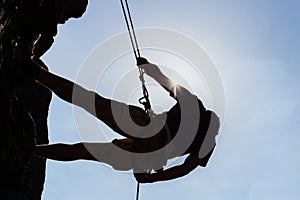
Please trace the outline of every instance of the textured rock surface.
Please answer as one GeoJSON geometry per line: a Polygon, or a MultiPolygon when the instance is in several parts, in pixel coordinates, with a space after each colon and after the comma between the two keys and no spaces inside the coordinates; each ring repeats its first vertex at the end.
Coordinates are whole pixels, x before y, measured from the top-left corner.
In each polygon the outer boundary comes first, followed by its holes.
{"type": "MultiPolygon", "coordinates": [[[[80,17],[86,9],[87,0],[1,0],[0,5],[0,110],[0,200],[23,199],[30,200],[41,199],[45,175],[45,160],[30,156],[32,152],[35,144],[48,143],[48,137],[47,122],[48,110],[51,98],[51,92],[42,87],[34,81],[16,70],[21,67],[26,67],[26,63],[30,62],[34,42],[39,38],[43,38],[45,51],[50,47],[57,32],[57,25],[64,22],[71,17],[80,17]]],[[[39,56],[44,54],[42,49],[39,56]]]]}

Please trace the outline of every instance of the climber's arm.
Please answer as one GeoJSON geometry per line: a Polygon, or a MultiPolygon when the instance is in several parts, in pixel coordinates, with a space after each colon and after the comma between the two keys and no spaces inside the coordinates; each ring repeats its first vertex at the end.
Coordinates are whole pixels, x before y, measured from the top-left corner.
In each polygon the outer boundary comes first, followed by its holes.
{"type": "Polygon", "coordinates": [[[157,65],[149,63],[146,59],[142,58],[141,57],[142,62],[138,63],[139,67],[145,71],[145,73],[151,77],[161,85],[170,95],[172,97],[177,100],[178,97],[181,96],[191,95],[191,94],[188,90],[181,86],[175,83],[171,80],[164,74],[161,71],[157,65]]]}
{"type": "Polygon", "coordinates": [[[150,174],[142,174],[144,173],[138,174],[140,173],[135,174],[135,177],[138,182],[143,183],[151,183],[159,181],[165,181],[174,179],[182,177],[188,174],[201,164],[202,166],[201,159],[199,159],[197,155],[189,155],[186,159],[184,163],[181,165],[173,167],[161,172],[150,174]]]}

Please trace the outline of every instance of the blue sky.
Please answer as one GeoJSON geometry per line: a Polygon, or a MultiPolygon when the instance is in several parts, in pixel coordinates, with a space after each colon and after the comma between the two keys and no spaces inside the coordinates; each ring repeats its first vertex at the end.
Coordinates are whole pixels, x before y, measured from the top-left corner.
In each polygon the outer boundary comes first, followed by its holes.
{"type": "MultiPolygon", "coordinates": [[[[222,78],[226,96],[226,116],[217,148],[207,168],[198,168],[186,177],[163,183],[142,185],[140,199],[177,199],[192,198],[212,200],[238,200],[242,199],[269,200],[296,200],[300,195],[298,185],[300,178],[298,171],[300,164],[299,154],[300,138],[298,134],[300,129],[298,113],[300,109],[299,87],[300,83],[299,55],[300,49],[300,2],[295,0],[282,1],[258,0],[223,1],[179,0],[152,1],[140,0],[130,2],[136,28],[155,27],[171,29],[183,33],[205,48],[208,54],[214,62],[222,78]]],[[[91,1],[87,11],[81,19],[73,19],[60,26],[54,45],[43,58],[49,66],[50,70],[69,79],[74,80],[81,65],[92,50],[100,43],[114,35],[124,32],[126,28],[121,13],[119,1],[91,1]]],[[[136,184],[131,174],[118,172],[100,163],[81,161],[65,163],[48,160],[45,190],[43,196],[43,200],[118,199],[134,199],[136,184]]],[[[75,125],[71,106],[59,99],[54,94],[50,110],[49,121],[49,137],[51,143],[74,143],[80,141],[75,125]]]]}

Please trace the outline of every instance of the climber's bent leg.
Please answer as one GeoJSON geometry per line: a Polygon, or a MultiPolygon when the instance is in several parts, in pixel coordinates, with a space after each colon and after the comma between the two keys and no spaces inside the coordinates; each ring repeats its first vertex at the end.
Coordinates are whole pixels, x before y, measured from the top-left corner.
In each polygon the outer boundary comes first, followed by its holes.
{"type": "Polygon", "coordinates": [[[121,135],[127,138],[135,138],[140,136],[142,129],[150,123],[150,118],[142,108],[113,100],[104,98],[97,94],[96,93],[95,104],[96,116],[107,125],[116,132],[121,135]]]}
{"type": "Polygon", "coordinates": [[[141,127],[145,126],[150,123],[150,119],[143,109],[139,107],[130,105],[113,100],[105,98],[98,94],[92,91],[87,90],[79,85],[45,70],[40,70],[40,71],[37,77],[37,80],[54,92],[57,96],[66,101],[73,104],[83,108],[84,109],[102,121],[112,129],[119,134],[128,138],[134,138],[133,134],[134,135],[138,135],[138,130],[131,128],[136,126],[141,127]]]}

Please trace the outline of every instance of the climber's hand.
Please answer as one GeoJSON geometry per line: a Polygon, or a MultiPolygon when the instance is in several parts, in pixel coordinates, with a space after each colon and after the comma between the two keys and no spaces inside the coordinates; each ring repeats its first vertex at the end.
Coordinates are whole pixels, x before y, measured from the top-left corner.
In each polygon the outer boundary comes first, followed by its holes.
{"type": "Polygon", "coordinates": [[[140,57],[137,59],[138,65],[138,67],[143,70],[144,70],[146,74],[152,77],[156,77],[162,74],[158,66],[154,64],[148,62],[145,58],[140,57]]]}
{"type": "Polygon", "coordinates": [[[147,59],[142,57],[138,57],[137,60],[137,66],[141,67],[140,66],[142,65],[149,64],[149,63],[147,59]]]}
{"type": "Polygon", "coordinates": [[[153,183],[154,181],[151,175],[152,174],[144,173],[134,173],[134,176],[137,181],[137,182],[142,183],[153,183]]]}

